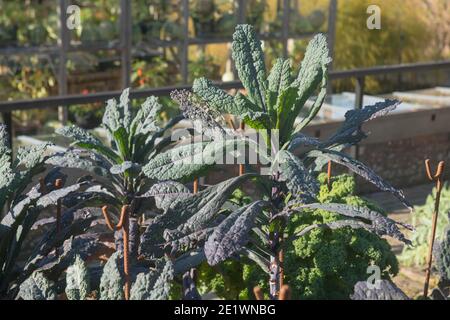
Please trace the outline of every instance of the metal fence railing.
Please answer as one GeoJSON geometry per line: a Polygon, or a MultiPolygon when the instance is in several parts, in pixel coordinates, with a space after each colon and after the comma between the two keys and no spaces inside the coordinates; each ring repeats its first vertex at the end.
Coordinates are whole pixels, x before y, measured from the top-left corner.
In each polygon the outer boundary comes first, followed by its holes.
{"type": "MultiPolygon", "coordinates": [[[[450,60],[446,61],[417,63],[373,67],[341,71],[331,71],[329,75],[329,80],[352,79],[356,79],[355,92],[355,108],[361,108],[362,106],[366,77],[391,74],[416,73],[420,73],[432,71],[448,70],[450,75],[450,60]]],[[[67,107],[72,105],[87,104],[99,102],[103,102],[111,98],[119,98],[121,91],[112,91],[87,94],[82,94],[58,96],[36,99],[0,102],[0,113],[12,137],[12,111],[21,110],[54,108],[60,106],[67,107]]],[[[176,86],[156,88],[130,90],[130,99],[136,99],[145,98],[151,95],[160,96],[169,96],[170,92],[177,89],[191,89],[190,85],[185,85],[181,86],[176,86]]],[[[223,89],[237,89],[242,88],[242,84],[238,81],[217,83],[217,85],[223,89]]]]}
{"type": "MultiPolygon", "coordinates": [[[[76,44],[71,43],[71,33],[66,24],[68,18],[67,9],[75,1],[67,0],[57,0],[58,5],[57,9],[59,24],[58,45],[42,47],[0,48],[0,56],[42,54],[53,54],[58,60],[58,72],[57,76],[58,88],[58,94],[62,97],[62,101],[66,101],[65,98],[68,93],[68,71],[66,67],[68,60],[68,52],[94,52],[104,50],[114,50],[120,54],[121,68],[121,87],[125,88],[130,86],[132,70],[132,53],[135,48],[132,41],[132,28],[133,24],[132,11],[132,0],[117,0],[120,6],[120,11],[118,20],[120,33],[118,41],[106,44],[102,43],[76,44]]],[[[231,42],[231,37],[210,37],[204,38],[190,37],[188,32],[190,13],[190,0],[179,0],[182,19],[182,29],[184,33],[182,39],[172,40],[154,40],[147,45],[157,48],[168,47],[177,47],[179,51],[180,71],[183,85],[188,83],[189,46],[223,43],[231,42]]],[[[286,58],[288,54],[288,41],[292,39],[297,40],[311,37],[313,33],[292,34],[289,27],[291,11],[291,6],[294,0],[280,0],[283,9],[281,18],[283,22],[279,34],[261,34],[260,39],[265,40],[275,40],[282,42],[283,54],[286,58]]],[[[329,0],[327,30],[331,53],[333,53],[336,18],[337,0],[329,0]]],[[[235,5],[236,23],[246,23],[246,0],[232,0],[235,5]]],[[[64,123],[67,119],[67,108],[59,108],[60,119],[64,123]]],[[[111,93],[102,93],[92,96],[101,98],[108,97],[111,93]]],[[[50,97],[48,101],[58,101],[50,97]]],[[[166,89],[162,88],[162,93],[166,89]]]]}

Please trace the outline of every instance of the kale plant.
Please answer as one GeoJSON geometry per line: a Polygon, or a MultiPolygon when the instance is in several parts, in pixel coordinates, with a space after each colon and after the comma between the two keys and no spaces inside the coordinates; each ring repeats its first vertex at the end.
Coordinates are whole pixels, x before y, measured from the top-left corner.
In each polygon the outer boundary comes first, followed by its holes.
{"type": "MultiPolygon", "coordinates": [[[[367,267],[373,264],[380,267],[383,278],[388,279],[398,273],[398,262],[387,241],[363,229],[342,228],[338,230],[315,229],[305,236],[286,243],[284,254],[284,268],[285,280],[292,288],[292,298],[297,299],[347,299],[353,291],[355,283],[367,277],[367,267]]],[[[258,285],[267,293],[268,289],[265,273],[257,266],[229,260],[221,263],[213,268],[204,263],[201,266],[199,279],[200,289],[205,292],[212,291],[227,299],[253,299],[253,286],[258,285]]],[[[327,174],[322,173],[317,177],[321,187],[316,199],[321,203],[340,203],[368,208],[386,215],[382,210],[369,201],[355,195],[356,184],[354,178],[348,174],[333,177],[331,190],[327,187],[327,174]]],[[[334,222],[340,219],[335,213],[319,210],[305,210],[302,214],[294,217],[287,224],[285,233],[287,237],[312,224],[320,224],[334,222]]],[[[243,196],[239,195],[237,199],[230,200],[241,200],[243,196]]]]}
{"type": "MultiPolygon", "coordinates": [[[[123,269],[123,255],[119,250],[109,257],[107,262],[102,266],[88,266],[82,258],[78,255],[74,256],[73,264],[68,267],[66,273],[66,281],[59,284],[52,280],[43,272],[36,271],[25,281],[21,284],[18,297],[24,300],[55,300],[61,290],[57,286],[63,287],[67,297],[70,300],[84,300],[88,299],[111,300],[120,300],[124,299],[124,295],[125,275],[123,269]]],[[[135,269],[132,275],[131,300],[162,300],[168,298],[173,277],[173,263],[169,260],[167,261],[158,263],[154,268],[147,268],[135,269]]]]}
{"type": "Polygon", "coordinates": [[[228,113],[241,117],[245,124],[260,131],[271,153],[268,157],[271,164],[269,177],[254,172],[230,179],[183,199],[177,198],[160,218],[167,224],[154,221],[143,235],[150,239],[157,234],[166,241],[166,246],[171,248],[171,254],[178,252],[180,248],[191,247],[204,241],[204,249],[196,254],[199,263],[204,256],[210,265],[214,266],[228,259],[245,256],[254,261],[268,274],[270,297],[276,298],[279,290],[282,252],[286,245],[318,228],[335,230],[344,227],[367,230],[379,236],[390,236],[409,243],[399,229],[396,222],[369,208],[338,203],[321,203],[316,199],[319,190],[316,174],[329,160],[344,166],[361,176],[382,190],[393,193],[401,202],[410,207],[402,192],[393,187],[365,165],[340,151],[344,148],[357,143],[367,135],[360,129],[364,122],[385,114],[399,105],[398,101],[387,100],[362,109],[349,111],[340,129],[328,139],[323,141],[307,136],[301,132],[317,114],[325,97],[327,82],[327,71],[330,60],[326,40],[323,35],[317,35],[310,43],[297,76],[292,78],[289,60],[278,60],[267,77],[261,45],[252,27],[248,25],[238,25],[233,36],[233,56],[238,73],[247,93],[233,96],[215,87],[207,79],[199,79],[194,84],[193,90],[195,95],[188,100],[202,107],[190,108],[189,116],[212,126],[218,133],[214,113],[228,113]],[[223,214],[222,205],[240,183],[251,178],[259,180],[258,185],[263,187],[261,198],[228,214],[223,214]],[[322,210],[335,213],[344,218],[336,221],[311,224],[286,238],[286,226],[294,216],[308,210],[322,210]],[[309,109],[305,106],[308,99],[313,96],[317,89],[319,93],[309,109]],[[281,148],[277,151],[273,143],[274,135],[279,137],[281,148]],[[300,122],[295,123],[300,111],[305,115],[300,122]]]}
{"type": "Polygon", "coordinates": [[[377,286],[373,287],[369,287],[367,281],[360,281],[355,285],[354,292],[351,296],[351,300],[409,300],[408,296],[392,282],[384,279],[385,280],[378,280],[377,286]]]}
{"type": "MultiPolygon", "coordinates": [[[[110,229],[120,231],[116,233],[116,247],[124,253],[126,281],[126,298],[130,294],[129,271],[129,262],[137,262],[138,252],[140,245],[139,218],[153,207],[150,197],[155,199],[157,204],[171,202],[169,193],[173,190],[186,193],[190,191],[180,181],[186,182],[204,171],[208,165],[187,160],[217,151],[217,147],[207,142],[201,142],[190,144],[176,143],[171,137],[164,134],[183,118],[181,116],[174,118],[161,129],[158,122],[158,114],[162,107],[156,97],[148,97],[133,115],[128,88],[122,92],[119,102],[113,99],[108,101],[102,124],[109,136],[106,144],[86,130],[73,126],[60,128],[57,132],[73,141],[72,148],[51,158],[48,162],[56,166],[80,169],[87,174],[79,179],[90,182],[94,186],[64,201],[69,202],[87,201],[91,205],[103,205],[103,214],[110,229]],[[119,217],[118,222],[115,226],[109,211],[114,211],[119,217]],[[162,200],[157,196],[163,192],[162,200]]],[[[153,263],[163,255],[154,256],[144,250],[141,257],[151,257],[153,263]]],[[[151,246],[163,245],[163,242],[153,242],[151,246]]],[[[149,243],[144,236],[144,246],[149,243]]]]}
{"type": "MultiPolygon", "coordinates": [[[[25,241],[29,239],[29,234],[44,209],[56,204],[61,199],[75,192],[82,187],[84,183],[78,183],[66,188],[56,188],[55,183],[58,178],[65,182],[66,177],[57,169],[52,169],[42,178],[38,184],[30,186],[35,176],[45,173],[45,161],[52,157],[48,151],[49,142],[29,147],[20,147],[17,152],[17,157],[13,159],[8,143],[8,139],[5,127],[0,125],[0,207],[5,208],[6,212],[0,222],[0,298],[14,298],[21,283],[37,269],[48,266],[51,261],[49,255],[52,250],[62,244],[66,238],[76,234],[75,230],[78,225],[74,224],[70,231],[63,225],[59,234],[49,232],[44,237],[47,243],[44,247],[39,243],[33,251],[26,257],[22,252],[25,241]]],[[[33,281],[38,281],[40,276],[36,276],[33,281]]]]}
{"type": "Polygon", "coordinates": [[[135,257],[139,239],[137,219],[145,210],[143,205],[145,198],[141,197],[151,186],[153,181],[145,176],[142,171],[142,166],[154,157],[172,142],[170,137],[164,137],[165,132],[179,121],[181,117],[176,117],[163,128],[159,127],[158,114],[162,106],[155,97],[148,97],[134,116],[129,98],[129,88],[122,92],[119,103],[114,98],[108,101],[102,124],[108,135],[108,142],[105,143],[85,130],[74,126],[66,127],[57,130],[57,133],[71,139],[75,147],[61,153],[51,159],[51,164],[62,167],[81,169],[88,174],[81,179],[93,180],[96,186],[82,194],[77,195],[76,202],[80,198],[98,198],[97,205],[108,205],[108,209],[118,214],[123,206],[130,205],[130,210],[131,254],[135,257]]]}

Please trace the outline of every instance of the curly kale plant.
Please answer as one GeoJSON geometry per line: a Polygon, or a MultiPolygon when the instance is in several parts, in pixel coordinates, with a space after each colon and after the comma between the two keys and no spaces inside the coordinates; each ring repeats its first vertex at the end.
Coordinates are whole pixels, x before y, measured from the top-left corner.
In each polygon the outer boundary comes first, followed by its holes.
{"type": "MultiPolygon", "coordinates": [[[[397,274],[398,270],[398,264],[395,256],[386,240],[380,238],[365,230],[359,229],[344,228],[332,231],[321,229],[315,229],[303,237],[286,244],[284,272],[286,282],[291,285],[293,298],[308,299],[347,299],[353,291],[353,287],[357,282],[367,278],[367,267],[373,264],[379,266],[382,272],[382,276],[388,278],[397,274]]],[[[251,264],[245,264],[234,261],[226,261],[212,268],[202,263],[199,280],[201,291],[212,291],[228,299],[252,299],[253,286],[257,285],[268,290],[264,272],[258,267],[251,264]]],[[[328,203],[332,202],[370,208],[384,214],[383,211],[368,201],[355,195],[355,179],[349,175],[342,175],[332,178],[332,189],[328,190],[326,174],[322,173],[317,177],[321,185],[317,200],[322,203],[328,203]]],[[[311,210],[294,217],[289,222],[286,228],[287,237],[312,224],[319,224],[328,223],[339,220],[338,215],[322,210],[311,210]]]]}
{"type": "MultiPolygon", "coordinates": [[[[84,183],[79,183],[66,188],[56,189],[55,182],[58,178],[64,181],[66,177],[56,169],[51,170],[42,178],[40,183],[28,188],[35,176],[45,172],[45,162],[50,156],[47,149],[48,143],[30,147],[20,147],[17,152],[17,158],[13,159],[7,143],[8,139],[5,127],[0,125],[0,208],[6,208],[6,213],[0,221],[0,298],[13,298],[17,294],[18,286],[37,269],[48,265],[52,260],[48,255],[56,247],[62,244],[66,238],[77,234],[74,230],[77,224],[69,231],[63,227],[58,237],[52,235],[51,231],[46,235],[48,242],[46,246],[39,244],[27,257],[21,252],[30,232],[40,215],[42,210],[56,204],[59,200],[71,194],[81,188],[84,183]]],[[[34,279],[38,281],[39,275],[34,279]]]]}
{"type": "MultiPolygon", "coordinates": [[[[178,219],[181,225],[169,227],[162,233],[167,245],[175,252],[182,246],[191,246],[201,241],[205,243],[203,252],[208,263],[214,266],[228,259],[245,256],[257,263],[269,276],[269,291],[272,298],[277,296],[280,280],[280,250],[299,238],[318,228],[335,230],[344,227],[367,230],[379,236],[390,236],[409,243],[399,229],[396,222],[367,207],[336,203],[320,203],[317,198],[319,188],[315,173],[330,160],[348,168],[383,190],[393,193],[400,201],[409,207],[403,193],[393,187],[365,165],[341,152],[344,147],[357,143],[367,135],[360,129],[364,122],[385,114],[397,106],[400,102],[390,100],[347,113],[345,121],[337,132],[325,141],[306,136],[301,131],[312,120],[319,110],[325,97],[327,81],[327,68],[330,61],[326,40],[323,35],[316,36],[310,43],[297,76],[292,78],[289,62],[280,59],[267,77],[261,45],[252,27],[248,25],[238,25],[233,37],[233,56],[239,76],[248,94],[239,93],[234,97],[215,87],[206,79],[196,80],[193,90],[195,95],[190,101],[200,100],[201,107],[187,115],[212,125],[218,133],[217,125],[212,122],[214,113],[230,113],[241,117],[248,126],[260,130],[271,153],[268,157],[271,164],[270,177],[253,173],[222,182],[197,194],[178,201],[168,211],[176,212],[164,215],[168,219],[178,219]],[[250,178],[258,179],[263,193],[261,198],[226,215],[221,214],[221,207],[234,189],[225,187],[250,178]],[[290,235],[286,235],[286,228],[293,216],[312,210],[321,210],[338,214],[346,219],[311,224],[290,235]],[[306,102],[318,89],[318,95],[307,111],[306,102]],[[275,135],[279,137],[281,149],[277,150],[272,143],[275,135]],[[303,108],[305,116],[296,124],[296,119],[303,108]],[[218,198],[215,192],[224,186],[228,192],[221,192],[218,198]]],[[[155,225],[147,230],[149,238],[159,228],[155,225]]],[[[201,252],[197,256],[200,262],[201,252]]]]}

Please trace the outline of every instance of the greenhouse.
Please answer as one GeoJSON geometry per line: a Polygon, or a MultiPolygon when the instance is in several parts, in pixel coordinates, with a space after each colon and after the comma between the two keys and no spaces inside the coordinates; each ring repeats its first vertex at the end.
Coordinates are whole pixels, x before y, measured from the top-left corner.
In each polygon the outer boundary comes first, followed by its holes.
{"type": "Polygon", "coordinates": [[[450,291],[450,117],[450,0],[78,0],[0,1],[0,300],[171,300],[167,313],[175,317],[229,315],[280,315],[279,300],[450,300],[450,291]],[[203,300],[192,305],[187,300],[203,300]],[[273,306],[260,300],[272,300],[273,306]]]}

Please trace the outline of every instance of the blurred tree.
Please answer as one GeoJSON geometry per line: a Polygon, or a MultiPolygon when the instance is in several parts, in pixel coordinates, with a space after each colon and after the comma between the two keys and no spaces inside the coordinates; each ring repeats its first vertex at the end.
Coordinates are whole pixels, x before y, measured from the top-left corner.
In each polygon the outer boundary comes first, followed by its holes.
{"type": "Polygon", "coordinates": [[[421,0],[422,10],[420,11],[424,13],[430,37],[430,41],[432,45],[428,46],[430,57],[437,60],[450,58],[450,0],[421,0]]]}
{"type": "MultiPolygon", "coordinates": [[[[334,66],[337,70],[422,61],[430,59],[425,54],[430,45],[431,36],[428,28],[426,18],[419,9],[421,0],[411,0],[407,1],[397,0],[347,0],[338,2],[338,11],[337,15],[334,66]],[[369,16],[366,12],[369,5],[378,5],[381,10],[381,30],[369,30],[366,24],[369,16]]],[[[391,83],[385,79],[377,79],[367,78],[366,88],[370,91],[383,91],[390,87],[391,83]]],[[[348,88],[348,82],[337,83],[338,90],[348,88]]]]}

